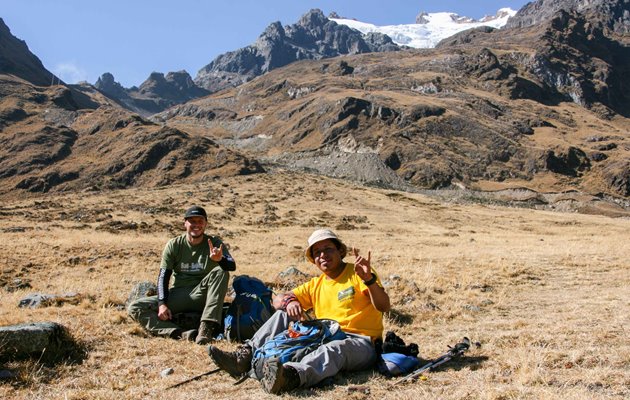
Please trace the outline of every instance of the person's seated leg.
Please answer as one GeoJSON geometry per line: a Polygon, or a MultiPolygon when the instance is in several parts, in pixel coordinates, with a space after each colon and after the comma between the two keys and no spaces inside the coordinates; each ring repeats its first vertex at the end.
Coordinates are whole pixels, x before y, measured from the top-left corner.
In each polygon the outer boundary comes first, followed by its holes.
{"type": "Polygon", "coordinates": [[[223,314],[223,307],[224,299],[228,289],[229,273],[223,270],[219,267],[216,267],[196,286],[190,294],[192,300],[202,308],[202,312],[201,321],[198,330],[198,334],[196,338],[196,343],[201,344],[207,344],[220,334],[221,322],[223,314]]]}
{"type": "Polygon", "coordinates": [[[276,311],[259,329],[250,340],[246,341],[244,345],[239,346],[235,352],[226,352],[213,345],[208,347],[208,353],[210,357],[217,366],[236,378],[240,377],[249,372],[252,367],[253,352],[260,347],[269,339],[286,330],[289,324],[289,318],[285,311],[276,311]]]}
{"type": "Polygon", "coordinates": [[[181,335],[182,331],[179,326],[169,321],[163,321],[158,318],[158,303],[157,296],[151,296],[138,299],[129,304],[127,311],[130,317],[139,323],[150,333],[154,335],[159,336],[179,338],[181,335]]]}
{"type": "Polygon", "coordinates": [[[253,337],[246,342],[253,348],[256,349],[262,346],[267,340],[288,329],[290,322],[288,315],[285,311],[277,310],[271,316],[256,332],[253,337]]]}
{"type": "Polygon", "coordinates": [[[335,375],[340,371],[357,371],[372,368],[377,360],[376,352],[369,337],[351,334],[347,334],[347,338],[341,340],[337,340],[324,344],[305,356],[298,362],[287,362],[284,366],[289,366],[298,370],[301,377],[303,386],[310,387],[318,384],[324,380],[335,375]]]}

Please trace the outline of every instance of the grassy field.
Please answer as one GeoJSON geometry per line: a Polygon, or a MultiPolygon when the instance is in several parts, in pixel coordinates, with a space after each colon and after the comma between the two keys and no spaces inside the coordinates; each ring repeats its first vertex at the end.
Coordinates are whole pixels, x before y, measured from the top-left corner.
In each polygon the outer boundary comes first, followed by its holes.
{"type": "Polygon", "coordinates": [[[439,202],[421,195],[361,187],[322,177],[292,174],[275,174],[233,178],[201,184],[152,189],[54,195],[0,203],[0,325],[52,320],[67,327],[75,339],[89,350],[83,363],[43,366],[34,361],[6,363],[3,367],[18,375],[16,379],[0,381],[0,398],[7,399],[247,399],[270,398],[255,380],[234,387],[232,378],[220,372],[170,391],[165,387],[215,368],[207,356],[205,346],[147,336],[139,326],[128,318],[123,306],[135,282],[156,280],[162,248],[168,239],[182,231],[182,213],[189,204],[202,204],[209,212],[209,233],[219,233],[228,244],[237,263],[237,274],[251,274],[273,284],[278,274],[291,266],[309,274],[317,271],[302,257],[307,237],[316,227],[331,226],[347,244],[372,253],[372,262],[392,297],[393,311],[386,316],[386,330],[392,330],[407,341],[417,343],[425,360],[436,357],[464,336],[481,343],[462,359],[426,374],[427,379],[397,386],[373,371],[337,375],[334,386],[296,392],[284,398],[365,399],[602,399],[630,397],[630,260],[630,220],[600,216],[539,211],[526,209],[439,202]],[[33,292],[50,294],[79,293],[80,302],[34,309],[17,308],[20,299],[33,292]],[[16,278],[31,284],[31,288],[12,290],[16,278]],[[163,378],[159,372],[172,367],[175,373],[163,378]],[[357,385],[365,386],[370,393],[348,389],[357,385]]]}

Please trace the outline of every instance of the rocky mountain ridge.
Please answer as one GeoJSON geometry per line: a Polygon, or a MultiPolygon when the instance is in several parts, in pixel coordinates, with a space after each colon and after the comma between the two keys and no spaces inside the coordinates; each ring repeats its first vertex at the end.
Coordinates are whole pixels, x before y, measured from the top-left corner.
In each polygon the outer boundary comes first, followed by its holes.
{"type": "Polygon", "coordinates": [[[399,46],[393,43],[388,36],[376,33],[365,35],[344,25],[339,25],[325,17],[321,10],[315,9],[303,15],[297,23],[283,27],[280,22],[272,22],[252,45],[217,56],[213,61],[199,70],[194,80],[185,71],[171,72],[165,75],[155,72],[139,87],[125,88],[115,81],[111,73],[104,73],[95,84],[96,87],[128,109],[146,116],[162,111],[174,105],[215,92],[240,85],[271,70],[282,67],[298,60],[328,58],[349,54],[399,50],[399,46]]]}
{"type": "Polygon", "coordinates": [[[177,72],[170,72],[166,75],[154,71],[140,86],[127,89],[118,83],[110,73],[103,74],[94,85],[97,89],[118,102],[124,107],[145,116],[159,112],[170,107],[190,100],[207,95],[211,92],[197,86],[187,72],[182,70],[177,72]]]}
{"type": "Polygon", "coordinates": [[[363,35],[357,31],[329,20],[319,9],[313,9],[301,17],[297,23],[283,27],[280,22],[274,22],[267,27],[254,44],[219,56],[199,71],[195,79],[196,84],[212,92],[216,92],[225,88],[237,86],[274,69],[282,67],[298,60],[331,58],[342,55],[399,50],[399,46],[393,43],[389,37],[379,34],[363,35]]]}
{"type": "MultiPolygon", "coordinates": [[[[522,92],[519,97],[543,99],[552,104],[561,101],[570,101],[601,113],[602,116],[618,114],[628,117],[630,104],[626,76],[630,62],[628,47],[606,35],[603,24],[594,23],[592,19],[575,11],[560,10],[548,22],[537,25],[535,41],[529,47],[533,55],[511,63],[517,67],[534,76],[542,84],[537,88],[533,86],[521,87],[522,92]]],[[[475,44],[483,46],[503,47],[527,40],[533,29],[523,31],[521,27],[504,31],[500,38],[494,31],[479,30],[461,33],[443,41],[437,48],[467,44],[475,44]]],[[[488,59],[489,67],[500,67],[494,60],[488,59]]],[[[505,70],[501,73],[506,76],[512,71],[505,70]]],[[[526,82],[519,80],[522,85],[526,82]]]]}
{"type": "MultiPolygon", "coordinates": [[[[343,25],[337,24],[325,17],[321,10],[313,9],[301,17],[297,23],[284,27],[278,22],[271,23],[254,44],[218,56],[210,63],[200,69],[193,82],[185,71],[169,72],[164,80],[153,72],[141,86],[140,90],[134,87],[127,89],[119,85],[117,89],[105,92],[130,110],[147,116],[177,104],[228,88],[238,86],[269,71],[299,60],[328,58],[346,54],[357,54],[369,52],[395,51],[401,48],[386,35],[372,32],[364,35],[343,25]],[[174,87],[169,80],[171,74],[186,75],[187,84],[174,87]],[[160,86],[169,90],[151,90],[160,86]]],[[[630,29],[630,15],[628,11],[628,0],[539,0],[527,4],[514,16],[509,19],[504,28],[528,27],[551,20],[558,11],[575,12],[585,15],[589,21],[601,21],[603,30],[617,33],[617,39],[623,41],[630,29]]],[[[100,89],[101,83],[112,74],[105,73],[95,85],[100,89]]],[[[421,13],[416,18],[418,23],[426,22],[426,16],[421,13]]],[[[488,19],[504,17],[500,12],[488,19]]],[[[452,15],[464,21],[471,19],[452,15]]]]}

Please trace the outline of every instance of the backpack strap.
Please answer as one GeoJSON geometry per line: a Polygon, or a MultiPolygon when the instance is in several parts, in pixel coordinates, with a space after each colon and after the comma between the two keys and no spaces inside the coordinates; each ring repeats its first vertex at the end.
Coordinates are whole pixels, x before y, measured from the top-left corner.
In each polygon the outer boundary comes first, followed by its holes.
{"type": "Polygon", "coordinates": [[[240,329],[240,321],[242,314],[242,306],[241,304],[237,304],[235,321],[236,333],[237,341],[242,343],[242,339],[240,329]]]}

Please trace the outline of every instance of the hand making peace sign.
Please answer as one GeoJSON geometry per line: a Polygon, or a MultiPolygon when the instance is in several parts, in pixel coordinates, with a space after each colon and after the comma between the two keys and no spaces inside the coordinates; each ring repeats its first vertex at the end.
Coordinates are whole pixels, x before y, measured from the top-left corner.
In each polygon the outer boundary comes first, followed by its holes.
{"type": "Polygon", "coordinates": [[[359,278],[365,281],[371,279],[372,275],[370,262],[371,258],[371,251],[368,251],[367,259],[359,255],[359,249],[353,247],[352,252],[355,258],[355,272],[359,278]]]}

